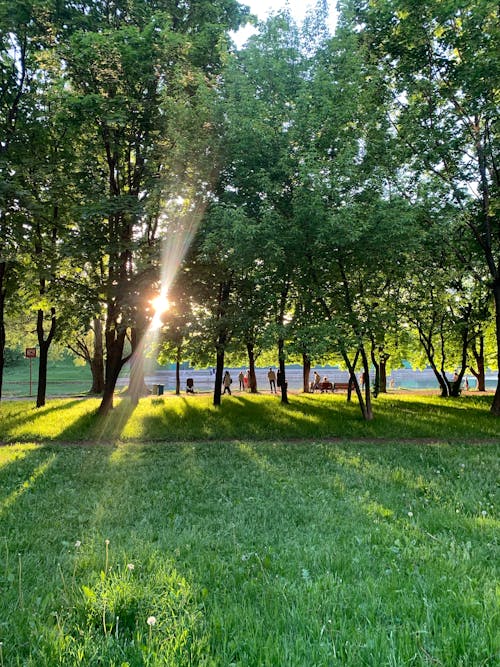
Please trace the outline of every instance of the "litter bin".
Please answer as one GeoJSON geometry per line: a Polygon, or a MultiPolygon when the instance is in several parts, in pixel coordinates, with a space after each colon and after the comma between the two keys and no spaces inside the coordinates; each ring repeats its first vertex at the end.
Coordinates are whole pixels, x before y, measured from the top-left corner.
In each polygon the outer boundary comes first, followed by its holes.
{"type": "Polygon", "coordinates": [[[163,395],[164,391],[164,385],[160,384],[156,384],[154,385],[153,386],[153,394],[156,395],[160,396],[163,395]]]}

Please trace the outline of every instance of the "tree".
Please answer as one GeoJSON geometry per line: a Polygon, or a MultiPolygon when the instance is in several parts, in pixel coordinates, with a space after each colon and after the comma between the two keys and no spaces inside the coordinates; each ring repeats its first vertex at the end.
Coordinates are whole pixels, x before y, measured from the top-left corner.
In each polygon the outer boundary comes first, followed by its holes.
{"type": "Polygon", "coordinates": [[[497,363],[499,379],[491,410],[494,415],[500,416],[500,224],[498,213],[498,196],[500,181],[498,165],[498,136],[495,124],[499,113],[497,83],[499,78],[500,60],[496,46],[499,38],[498,4],[492,0],[480,0],[475,3],[424,1],[416,7],[406,0],[388,0],[383,3],[365,3],[347,2],[343,5],[356,14],[356,29],[366,44],[366,52],[384,74],[385,89],[392,99],[389,117],[399,140],[406,150],[408,166],[424,183],[431,174],[447,188],[450,201],[454,201],[457,221],[476,244],[489,275],[489,283],[495,307],[497,363]]]}
{"type": "MultiPolygon", "coordinates": [[[[181,174],[196,174],[190,181],[206,179],[200,157],[213,165],[213,157],[207,154],[214,84],[221,65],[224,32],[238,26],[245,14],[235,2],[223,0],[172,6],[165,1],[152,4],[143,0],[115,2],[112,7],[93,6],[90,12],[81,11],[80,23],[83,27],[72,34],[61,50],[67,76],[74,94],[74,109],[80,116],[88,155],[93,156],[97,180],[106,185],[107,192],[101,191],[98,204],[101,210],[101,252],[106,259],[105,302],[106,323],[105,328],[106,365],[104,394],[99,412],[106,413],[112,406],[113,394],[118,374],[128,357],[123,351],[128,328],[142,325],[144,304],[134,285],[152,268],[139,262],[139,257],[148,257],[147,248],[159,250],[159,244],[154,242],[157,216],[152,203],[182,195],[188,186],[180,184],[181,174]]],[[[86,224],[82,229],[82,236],[95,234],[86,224]]],[[[89,200],[87,204],[95,209],[95,200],[89,200]]]]}

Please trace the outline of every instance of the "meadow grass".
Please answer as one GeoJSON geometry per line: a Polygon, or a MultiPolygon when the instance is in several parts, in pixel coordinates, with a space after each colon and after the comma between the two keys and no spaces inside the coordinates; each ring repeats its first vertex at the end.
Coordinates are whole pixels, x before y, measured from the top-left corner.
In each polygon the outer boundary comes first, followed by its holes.
{"type": "Polygon", "coordinates": [[[498,447],[492,444],[407,444],[312,440],[306,443],[258,442],[245,437],[233,442],[132,443],[63,445],[19,444],[0,448],[0,664],[38,667],[58,665],[271,667],[444,665],[463,667],[499,664],[498,555],[498,516],[495,504],[498,480],[498,447]]]}
{"type": "Polygon", "coordinates": [[[114,411],[104,419],[96,418],[99,399],[72,399],[50,400],[45,407],[38,409],[29,401],[3,402],[0,406],[0,442],[59,441],[78,441],[105,442],[118,440],[135,441],[187,441],[241,439],[259,440],[274,439],[292,440],[316,438],[349,438],[394,439],[425,438],[449,441],[473,441],[498,438],[500,434],[500,421],[490,414],[491,395],[482,396],[471,394],[455,399],[444,399],[436,395],[392,394],[381,396],[374,402],[375,420],[368,422],[363,421],[356,399],[347,404],[345,395],[317,395],[293,394],[288,405],[282,405],[278,396],[242,394],[224,397],[220,408],[214,408],[210,395],[153,397],[142,399],[135,408],[127,398],[116,398],[114,411]]]}
{"type": "Polygon", "coordinates": [[[0,449],[0,666],[139,666],[282,667],[442,665],[457,666],[496,665],[500,661],[498,570],[498,422],[488,412],[491,397],[465,396],[455,401],[429,396],[391,395],[377,399],[374,422],[363,423],[356,403],[346,404],[345,396],[293,395],[287,407],[274,397],[243,394],[224,399],[221,408],[214,409],[208,396],[147,398],[134,408],[127,399],[119,400],[106,421],[96,417],[97,399],[52,401],[37,411],[31,402],[5,402],[0,407],[0,440],[11,444],[0,449]]]}

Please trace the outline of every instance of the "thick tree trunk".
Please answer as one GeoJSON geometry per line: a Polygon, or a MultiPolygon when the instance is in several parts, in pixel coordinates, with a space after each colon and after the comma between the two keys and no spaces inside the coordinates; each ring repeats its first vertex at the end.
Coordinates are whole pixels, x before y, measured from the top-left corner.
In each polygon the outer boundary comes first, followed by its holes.
{"type": "Polygon", "coordinates": [[[213,405],[217,407],[221,405],[222,383],[223,378],[224,364],[225,350],[223,345],[217,346],[216,361],[216,365],[215,382],[213,400],[213,405]]]}
{"type": "Polygon", "coordinates": [[[36,408],[45,406],[46,398],[47,374],[48,352],[56,330],[56,324],[55,307],[50,308],[51,317],[50,328],[46,340],[44,336],[44,313],[42,309],[39,309],[37,315],[37,333],[39,349],[39,367],[38,380],[37,399],[36,408]]]}
{"type": "Polygon", "coordinates": [[[247,343],[247,352],[249,364],[249,387],[252,394],[257,394],[257,382],[255,370],[255,364],[254,343],[247,343]]]}
{"type": "Polygon", "coordinates": [[[302,352],[303,366],[303,393],[310,393],[310,378],[311,364],[311,360],[307,353],[302,352]]]}
{"type": "Polygon", "coordinates": [[[92,386],[90,390],[90,394],[102,394],[104,390],[104,365],[103,342],[102,322],[100,318],[94,318],[92,327],[94,338],[94,350],[89,362],[92,375],[92,386]]]}
{"type": "Polygon", "coordinates": [[[105,334],[106,346],[105,381],[103,396],[101,403],[98,410],[98,414],[103,416],[108,414],[113,407],[113,398],[117,380],[124,363],[129,359],[123,357],[123,353],[126,334],[125,329],[116,330],[115,328],[107,324],[107,329],[105,334]]]}

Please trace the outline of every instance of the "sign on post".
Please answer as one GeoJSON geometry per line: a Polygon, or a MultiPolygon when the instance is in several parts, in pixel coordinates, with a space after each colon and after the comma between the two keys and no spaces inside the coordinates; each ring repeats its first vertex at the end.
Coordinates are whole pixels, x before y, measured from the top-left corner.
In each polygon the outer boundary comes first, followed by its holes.
{"type": "Polygon", "coordinates": [[[36,348],[32,347],[27,347],[25,350],[25,358],[29,358],[30,364],[29,387],[29,395],[31,398],[32,394],[32,359],[37,357],[36,356],[36,348]]]}

